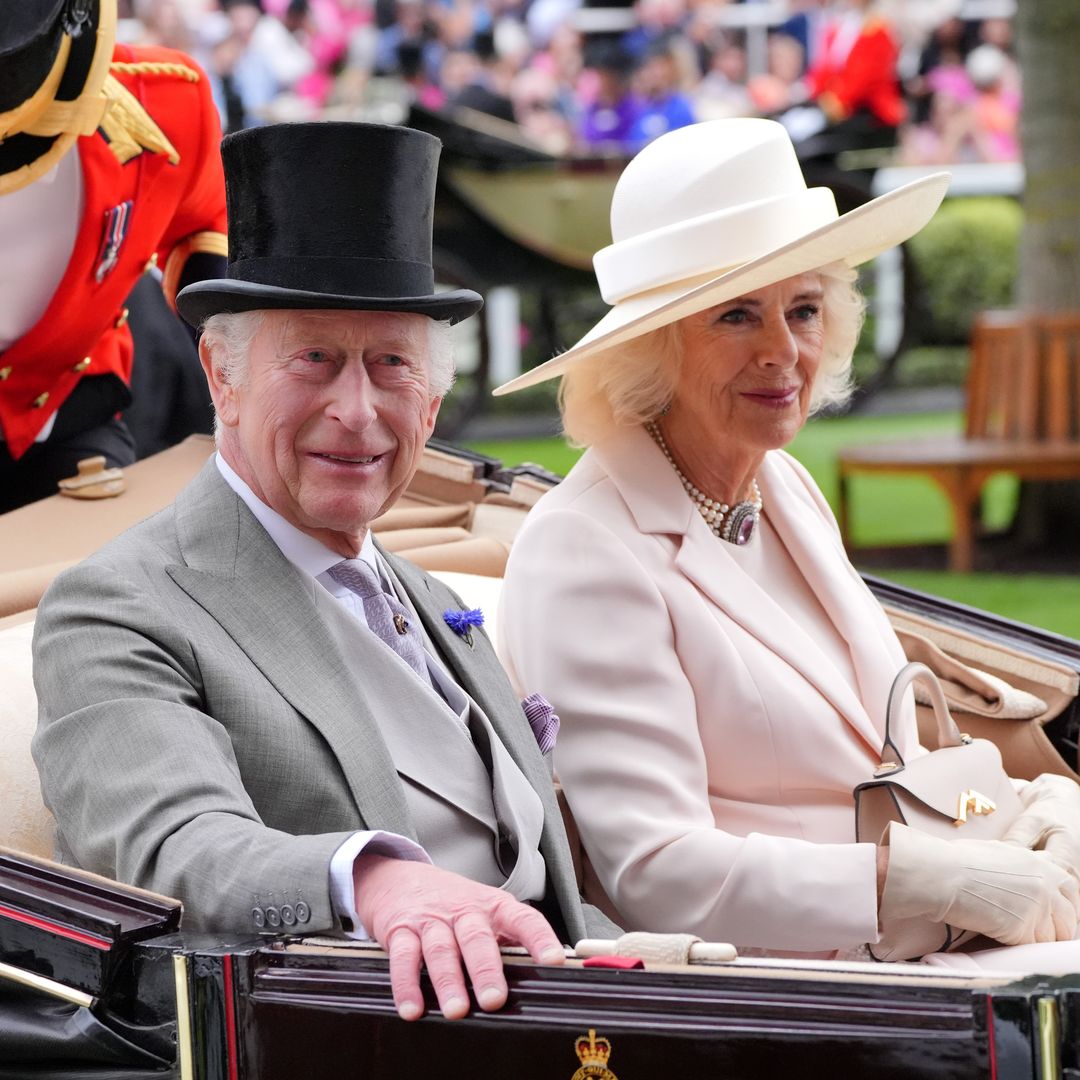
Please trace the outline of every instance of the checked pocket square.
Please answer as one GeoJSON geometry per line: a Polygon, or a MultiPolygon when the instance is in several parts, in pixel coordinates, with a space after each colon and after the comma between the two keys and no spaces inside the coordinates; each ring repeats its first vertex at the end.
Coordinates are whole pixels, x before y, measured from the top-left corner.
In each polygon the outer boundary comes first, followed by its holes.
{"type": "Polygon", "coordinates": [[[542,753],[547,755],[555,745],[561,721],[549,701],[540,693],[534,693],[522,700],[521,705],[542,753]]]}

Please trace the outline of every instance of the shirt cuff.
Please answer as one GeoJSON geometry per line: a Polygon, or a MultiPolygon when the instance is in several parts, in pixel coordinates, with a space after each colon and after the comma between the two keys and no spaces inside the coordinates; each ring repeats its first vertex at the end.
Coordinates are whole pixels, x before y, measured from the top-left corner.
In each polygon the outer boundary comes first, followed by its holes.
{"type": "Polygon", "coordinates": [[[363,852],[431,864],[431,859],[421,846],[408,838],[397,834],[377,830],[355,832],[341,844],[332,857],[330,865],[330,895],[337,928],[348,937],[357,940],[370,940],[370,935],[363,926],[355,909],[355,894],[353,872],[355,860],[363,852]]]}

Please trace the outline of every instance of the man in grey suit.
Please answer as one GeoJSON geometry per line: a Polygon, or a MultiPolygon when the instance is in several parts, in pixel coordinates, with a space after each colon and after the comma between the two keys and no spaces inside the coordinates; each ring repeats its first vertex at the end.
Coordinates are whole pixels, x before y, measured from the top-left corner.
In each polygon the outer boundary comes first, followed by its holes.
{"type": "Polygon", "coordinates": [[[499,944],[523,944],[538,962],[562,962],[561,942],[610,933],[611,924],[580,902],[547,764],[484,633],[458,635],[444,618],[461,604],[444,586],[374,545],[367,525],[397,500],[414,474],[452,375],[448,325],[479,310],[481,298],[468,290],[435,294],[431,262],[431,228],[438,141],[409,129],[357,124],[296,124],[250,129],[223,142],[230,215],[228,278],[191,285],[178,300],[184,318],[205,328],[199,349],[217,416],[218,454],[172,504],[57,579],[40,607],[34,640],[40,723],[34,746],[46,801],[57,818],[60,856],[85,868],[183,899],[191,929],[370,934],[389,951],[396,1004],[405,1019],[423,1014],[419,969],[424,961],[445,1016],[467,1013],[466,972],[481,1009],[496,1009],[506,1000],[499,944]]]}

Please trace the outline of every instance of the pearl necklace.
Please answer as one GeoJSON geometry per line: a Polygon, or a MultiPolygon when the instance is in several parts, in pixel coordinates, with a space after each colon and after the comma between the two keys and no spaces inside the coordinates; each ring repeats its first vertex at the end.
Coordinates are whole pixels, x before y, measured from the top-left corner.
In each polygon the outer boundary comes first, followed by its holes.
{"type": "Polygon", "coordinates": [[[756,479],[751,481],[751,498],[736,504],[733,508],[725,502],[713,499],[694,485],[678,466],[656,422],[648,421],[645,427],[673,469],[696,509],[715,536],[737,546],[742,546],[749,542],[759,519],[762,508],[762,498],[756,479]]]}

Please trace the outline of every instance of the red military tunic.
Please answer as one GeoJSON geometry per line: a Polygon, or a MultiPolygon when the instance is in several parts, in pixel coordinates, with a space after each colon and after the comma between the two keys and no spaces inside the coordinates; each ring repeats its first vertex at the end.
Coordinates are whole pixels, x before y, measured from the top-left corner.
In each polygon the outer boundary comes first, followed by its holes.
{"type": "Polygon", "coordinates": [[[831,23],[825,30],[818,58],[806,75],[810,94],[832,122],[843,121],[859,110],[867,110],[881,123],[890,127],[898,126],[906,115],[896,73],[899,46],[889,25],[879,17],[868,16],[851,42],[844,40],[851,29],[840,22],[831,23]]]}
{"type": "Polygon", "coordinates": [[[220,126],[207,77],[188,56],[171,49],[116,46],[107,93],[114,103],[98,131],[76,141],[83,177],[84,207],[77,239],[63,278],[39,322],[0,355],[0,423],[11,457],[20,458],[84,375],[114,374],[129,382],[134,348],[123,303],[136,281],[155,258],[164,271],[164,290],[172,303],[185,261],[197,251],[225,255],[226,212],[223,175],[219,152],[220,126]]]}

